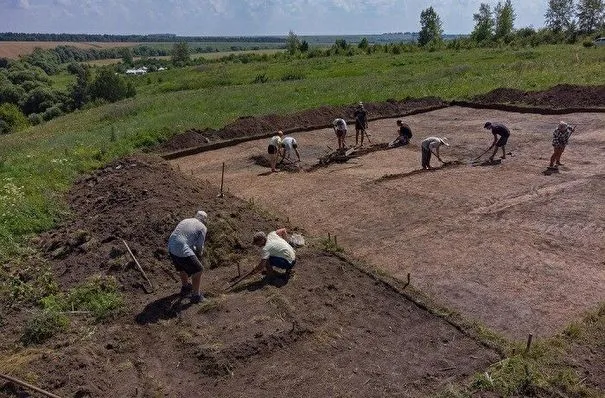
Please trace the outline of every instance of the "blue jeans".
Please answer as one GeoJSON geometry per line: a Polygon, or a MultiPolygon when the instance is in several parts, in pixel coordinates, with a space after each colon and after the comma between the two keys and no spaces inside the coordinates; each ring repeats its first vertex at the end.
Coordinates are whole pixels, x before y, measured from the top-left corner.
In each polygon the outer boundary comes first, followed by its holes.
{"type": "Polygon", "coordinates": [[[271,266],[286,270],[293,268],[296,263],[296,259],[291,263],[285,259],[280,257],[272,256],[270,256],[268,260],[269,264],[271,266]]]}

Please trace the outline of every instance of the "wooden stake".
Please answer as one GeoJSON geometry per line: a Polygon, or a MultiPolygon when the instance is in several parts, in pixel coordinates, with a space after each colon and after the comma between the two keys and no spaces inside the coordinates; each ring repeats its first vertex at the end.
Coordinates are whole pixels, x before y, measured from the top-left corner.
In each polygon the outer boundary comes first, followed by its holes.
{"type": "Polygon", "coordinates": [[[53,398],[60,398],[60,397],[56,395],[25,382],[10,376],[6,375],[0,373],[0,377],[27,388],[40,393],[48,397],[53,398]]]}
{"type": "Polygon", "coordinates": [[[138,269],[148,283],[152,290],[154,290],[154,288],[151,282],[142,268],[138,261],[135,257],[130,248],[124,239],[122,239],[122,241],[126,247],[131,257],[134,261],[138,269]]]}
{"type": "Polygon", "coordinates": [[[328,233],[328,241],[331,241],[331,236],[329,232],[328,233]]]}
{"type": "Polygon", "coordinates": [[[334,235],[334,243],[337,247],[337,237],[338,236],[334,235]]]}
{"type": "Polygon", "coordinates": [[[220,189],[220,193],[219,197],[223,198],[223,192],[224,178],[225,164],[223,161],[222,166],[221,182],[220,189]]]}
{"type": "Polygon", "coordinates": [[[407,273],[407,282],[408,286],[410,284],[410,280],[411,276],[410,273],[407,273]]]}
{"type": "Polygon", "coordinates": [[[526,353],[529,352],[531,345],[533,337],[532,333],[531,332],[528,336],[527,344],[526,347],[525,351],[526,353]]]}
{"type": "Polygon", "coordinates": [[[240,264],[238,260],[237,265],[238,273],[238,277],[241,277],[241,273],[240,264]]]}

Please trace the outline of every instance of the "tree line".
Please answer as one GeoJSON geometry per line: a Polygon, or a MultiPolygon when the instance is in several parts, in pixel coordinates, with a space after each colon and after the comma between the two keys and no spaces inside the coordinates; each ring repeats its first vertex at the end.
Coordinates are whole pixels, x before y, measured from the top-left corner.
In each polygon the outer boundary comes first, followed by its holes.
{"type": "Polygon", "coordinates": [[[93,34],[44,33],[26,33],[4,32],[0,34],[0,41],[53,41],[76,42],[182,42],[253,42],[282,43],[286,40],[282,37],[272,36],[235,36],[231,37],[223,36],[178,36],[174,34],[129,35],[93,34]]]}

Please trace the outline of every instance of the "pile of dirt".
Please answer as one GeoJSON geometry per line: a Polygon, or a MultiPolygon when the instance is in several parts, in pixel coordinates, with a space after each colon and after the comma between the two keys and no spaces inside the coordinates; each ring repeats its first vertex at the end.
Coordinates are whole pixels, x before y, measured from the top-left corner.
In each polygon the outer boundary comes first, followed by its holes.
{"type": "Polygon", "coordinates": [[[511,104],[526,105],[556,109],[570,108],[605,107],[605,85],[593,86],[581,86],[565,84],[561,84],[544,91],[525,91],[509,88],[498,88],[487,93],[473,97],[472,101],[476,103],[489,104],[511,104]]]}
{"type": "MultiPolygon", "coordinates": [[[[256,137],[266,135],[278,130],[289,131],[299,131],[310,130],[330,126],[333,120],[338,117],[353,121],[356,104],[347,106],[323,106],[318,108],[306,110],[286,115],[279,115],[271,114],[258,117],[252,116],[241,117],[219,130],[213,130],[209,129],[204,131],[192,130],[177,135],[155,148],[155,152],[163,154],[193,147],[202,146],[215,142],[248,137],[256,137]]],[[[447,106],[447,102],[435,97],[425,97],[417,99],[409,98],[401,100],[390,99],[385,102],[368,103],[364,104],[370,120],[400,116],[421,110],[447,106]]]]}
{"type": "MultiPolygon", "coordinates": [[[[73,217],[58,228],[39,237],[39,242],[63,288],[77,284],[94,274],[112,275],[120,282],[126,305],[125,314],[99,324],[81,315],[74,315],[69,330],[34,348],[14,353],[20,359],[12,364],[10,372],[60,396],[96,397],[187,396],[193,391],[202,391],[209,396],[378,396],[391,395],[426,396],[447,389],[453,383],[460,383],[500,359],[499,355],[447,321],[422,308],[390,286],[355,267],[347,261],[321,249],[319,241],[297,250],[297,271],[292,279],[255,277],[230,290],[224,289],[238,273],[235,264],[241,262],[243,273],[256,264],[259,255],[248,239],[254,230],[269,230],[285,224],[249,203],[230,196],[218,198],[216,188],[187,178],[156,158],[138,156],[119,160],[77,181],[68,196],[73,217]],[[179,284],[165,249],[168,235],[179,220],[202,208],[209,212],[207,255],[210,265],[202,275],[202,289],[208,299],[196,306],[178,295],[179,284]],[[144,293],[144,280],[134,267],[121,240],[125,238],[156,288],[148,294],[144,293]]],[[[6,342],[19,340],[19,327],[9,317],[2,335],[6,342]]],[[[0,382],[0,393],[27,396],[20,387],[0,382]]]]}

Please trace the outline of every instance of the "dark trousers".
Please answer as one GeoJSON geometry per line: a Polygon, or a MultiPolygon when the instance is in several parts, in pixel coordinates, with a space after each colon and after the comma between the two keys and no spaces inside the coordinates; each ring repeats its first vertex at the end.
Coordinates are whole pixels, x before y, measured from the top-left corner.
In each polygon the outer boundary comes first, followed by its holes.
{"type": "Polygon", "coordinates": [[[423,169],[429,167],[432,153],[431,153],[430,149],[422,147],[422,167],[423,169]]]}

